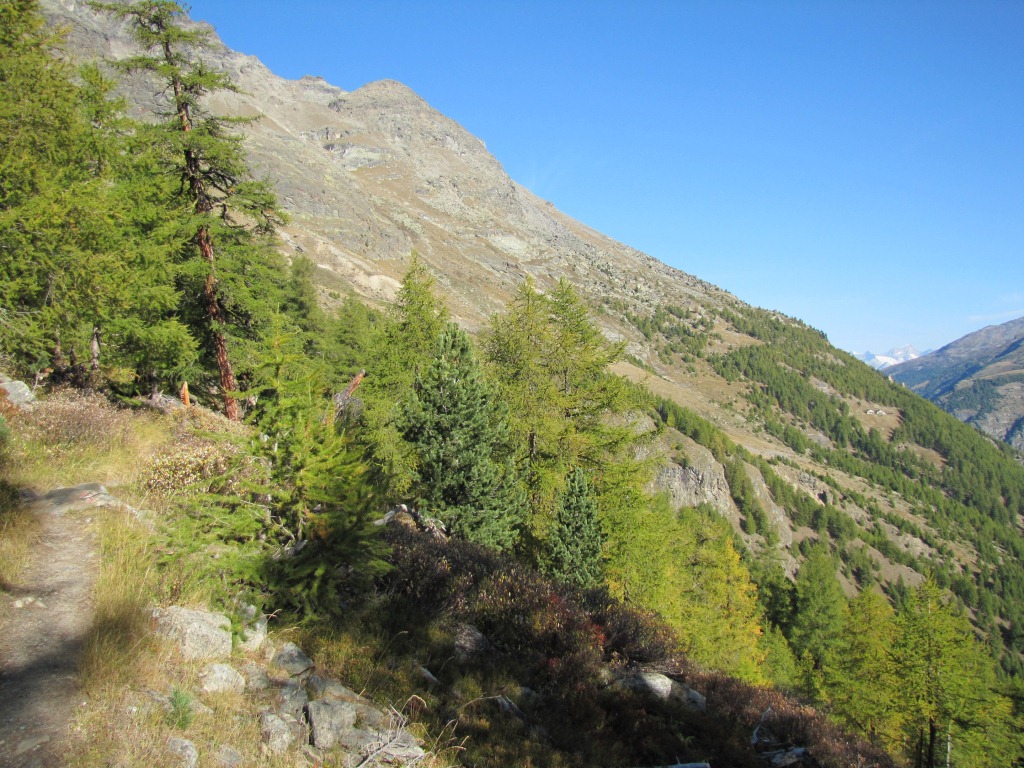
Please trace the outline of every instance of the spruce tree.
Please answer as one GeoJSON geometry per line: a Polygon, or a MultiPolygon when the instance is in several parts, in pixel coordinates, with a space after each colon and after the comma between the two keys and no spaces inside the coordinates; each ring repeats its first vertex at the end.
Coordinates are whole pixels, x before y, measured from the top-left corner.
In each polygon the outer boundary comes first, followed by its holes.
{"type": "Polygon", "coordinates": [[[585,471],[579,466],[573,468],[559,497],[555,521],[548,544],[548,554],[544,564],[545,571],[555,577],[572,584],[586,588],[597,586],[602,582],[602,544],[603,540],[596,503],[585,471]]]}
{"type": "Polygon", "coordinates": [[[422,510],[438,517],[458,536],[501,550],[510,548],[517,540],[521,514],[521,501],[509,465],[503,466],[498,459],[506,439],[503,418],[484,379],[467,333],[450,322],[438,337],[435,355],[424,372],[417,377],[413,391],[407,401],[402,422],[404,439],[412,446],[418,461],[415,485],[416,502],[422,510]]]}

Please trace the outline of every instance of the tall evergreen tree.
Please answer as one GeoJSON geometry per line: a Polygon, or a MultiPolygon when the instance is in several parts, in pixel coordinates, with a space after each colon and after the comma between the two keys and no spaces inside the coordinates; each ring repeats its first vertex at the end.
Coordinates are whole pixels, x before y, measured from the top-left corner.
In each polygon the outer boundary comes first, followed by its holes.
{"type": "Polygon", "coordinates": [[[403,405],[413,389],[417,374],[425,370],[436,351],[437,340],[448,320],[447,310],[434,293],[434,282],[426,266],[413,254],[412,262],[403,279],[396,301],[383,321],[377,325],[366,353],[368,358],[361,363],[367,374],[360,390],[365,402],[364,422],[377,470],[391,497],[400,498],[408,494],[416,475],[417,458],[411,446],[403,437],[398,423],[401,418],[403,405]]]}
{"type": "Polygon", "coordinates": [[[601,584],[603,571],[602,554],[603,535],[601,531],[597,508],[585,471],[579,467],[574,467],[559,498],[555,522],[548,545],[548,553],[544,563],[545,570],[551,575],[564,581],[583,587],[593,587],[601,584]]]}
{"type": "Polygon", "coordinates": [[[169,258],[174,237],[163,222],[171,216],[158,176],[146,172],[154,153],[136,138],[136,127],[123,116],[124,103],[111,97],[113,86],[95,67],[83,67],[74,84],[69,66],[50,55],[58,41],[45,28],[35,2],[0,3],[0,161],[0,316],[0,352],[9,356],[20,371],[39,375],[46,371],[84,383],[96,380],[104,350],[114,352],[104,360],[147,370],[188,364],[194,356],[195,343],[188,330],[169,313],[179,300],[171,279],[169,258]]]}
{"type": "Polygon", "coordinates": [[[458,536],[501,550],[508,549],[516,542],[522,514],[522,503],[510,465],[502,466],[500,459],[507,438],[503,415],[498,409],[477,362],[468,335],[454,323],[449,323],[439,336],[435,355],[424,372],[418,376],[405,410],[403,436],[412,446],[418,459],[417,479],[414,488],[420,508],[437,516],[458,536]]]}
{"type": "Polygon", "coordinates": [[[212,70],[194,54],[209,45],[209,32],[200,28],[186,28],[184,9],[171,0],[141,0],[137,2],[95,3],[119,18],[128,20],[143,54],[119,62],[124,70],[150,72],[160,81],[169,99],[163,125],[151,135],[161,143],[169,169],[181,182],[177,194],[192,208],[187,222],[189,242],[180,274],[186,296],[202,296],[202,300],[185,306],[210,351],[217,370],[225,413],[232,420],[240,419],[236,366],[229,352],[229,337],[232,327],[239,337],[255,337],[258,316],[267,321],[268,287],[281,283],[283,274],[265,239],[281,219],[269,185],[252,180],[244,159],[240,136],[227,130],[233,121],[213,116],[202,108],[202,97],[214,90],[237,90],[226,75],[212,70]]]}
{"type": "Polygon", "coordinates": [[[844,606],[846,601],[836,575],[834,562],[826,544],[817,544],[798,571],[795,586],[795,615],[790,629],[789,640],[797,658],[808,657],[815,669],[819,671],[829,649],[836,642],[842,623],[844,606]]]}

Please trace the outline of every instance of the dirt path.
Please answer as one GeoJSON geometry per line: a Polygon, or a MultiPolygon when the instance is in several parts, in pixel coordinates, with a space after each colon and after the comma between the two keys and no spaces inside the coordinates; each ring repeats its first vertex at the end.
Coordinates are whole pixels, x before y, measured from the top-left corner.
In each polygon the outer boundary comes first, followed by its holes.
{"type": "Polygon", "coordinates": [[[98,567],[95,540],[89,529],[89,512],[66,513],[74,510],[106,505],[111,498],[98,483],[50,492],[32,503],[32,509],[41,517],[42,535],[19,585],[0,598],[10,604],[6,618],[0,622],[0,765],[4,768],[51,768],[62,764],[60,743],[81,700],[78,688],[78,664],[92,617],[92,590],[98,567]]]}

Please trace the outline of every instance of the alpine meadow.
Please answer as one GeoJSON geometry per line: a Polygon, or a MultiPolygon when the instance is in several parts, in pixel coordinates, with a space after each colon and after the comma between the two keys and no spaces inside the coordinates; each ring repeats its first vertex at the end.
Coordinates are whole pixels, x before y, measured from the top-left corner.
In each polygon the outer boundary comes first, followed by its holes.
{"type": "Polygon", "coordinates": [[[123,612],[105,614],[98,587],[94,628],[81,667],[83,696],[59,751],[59,765],[380,765],[387,750],[324,738],[309,677],[294,712],[296,740],[281,751],[267,735],[267,706],[251,679],[235,699],[208,697],[191,669],[161,681],[146,611],[178,604],[221,610],[232,622],[235,666],[263,659],[242,644],[246,610],[268,618],[272,643],[299,643],[317,667],[401,719],[423,753],[389,763],[446,766],[894,766],[974,768],[1024,766],[1024,474],[1021,455],[860,362],[801,321],[756,307],[578,223],[510,179],[481,142],[398,82],[380,80],[349,93],[315,77],[283,81],[252,57],[233,52],[171,0],[75,3],[58,0],[0,0],[0,372],[35,392],[27,408],[0,394],[0,620],[17,621],[18,540],[33,550],[26,501],[68,482],[102,481],[142,519],[114,518],[99,534],[100,576],[136,589],[123,612]],[[255,733],[244,763],[223,762],[230,727],[255,733]],[[192,743],[197,763],[158,750],[175,740],[192,743]]]}

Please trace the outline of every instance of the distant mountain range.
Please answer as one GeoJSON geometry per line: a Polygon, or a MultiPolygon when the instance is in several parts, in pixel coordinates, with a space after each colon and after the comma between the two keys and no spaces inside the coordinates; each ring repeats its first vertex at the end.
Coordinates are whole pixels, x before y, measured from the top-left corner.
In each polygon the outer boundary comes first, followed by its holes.
{"type": "Polygon", "coordinates": [[[898,348],[894,348],[883,354],[875,354],[870,351],[853,355],[870,366],[880,370],[921,357],[921,354],[911,345],[898,348]]]}
{"type": "Polygon", "coordinates": [[[937,404],[961,420],[974,425],[987,434],[1010,443],[1019,450],[1024,449],[1024,317],[1006,323],[981,329],[928,354],[885,368],[886,374],[937,404]]]}

